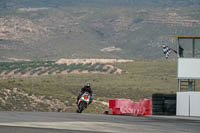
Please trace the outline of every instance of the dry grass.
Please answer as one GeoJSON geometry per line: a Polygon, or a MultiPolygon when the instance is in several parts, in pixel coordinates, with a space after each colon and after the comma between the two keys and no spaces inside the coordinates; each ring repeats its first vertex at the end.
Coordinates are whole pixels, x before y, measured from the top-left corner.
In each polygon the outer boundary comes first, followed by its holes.
{"type": "MultiPolygon", "coordinates": [[[[76,106],[74,104],[77,95],[80,89],[84,84],[86,82],[91,82],[94,94],[94,99],[98,101],[103,101],[107,102],[111,98],[129,98],[136,101],[142,98],[151,98],[152,93],[160,92],[169,93],[174,93],[178,90],[177,86],[176,71],[176,62],[173,60],[145,60],[147,61],[142,60],[129,63],[117,63],[113,65],[123,70],[123,74],[101,74],[95,73],[77,74],[73,74],[59,75],[61,74],[47,76],[43,76],[27,78],[11,78],[4,80],[0,80],[0,88],[8,88],[6,89],[18,88],[23,90],[30,95],[33,94],[37,96],[45,95],[46,96],[51,96],[62,101],[69,101],[69,105],[71,108],[69,112],[75,111],[76,106]]],[[[102,113],[106,106],[98,102],[96,102],[87,109],[86,112],[97,113],[102,113]]]]}

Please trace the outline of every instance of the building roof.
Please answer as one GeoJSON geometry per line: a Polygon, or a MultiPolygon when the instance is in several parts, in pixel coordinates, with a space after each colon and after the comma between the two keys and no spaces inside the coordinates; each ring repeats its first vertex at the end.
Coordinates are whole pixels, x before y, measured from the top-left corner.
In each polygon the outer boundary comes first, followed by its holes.
{"type": "Polygon", "coordinates": [[[200,36],[172,36],[173,38],[182,39],[200,39],[200,36]]]}

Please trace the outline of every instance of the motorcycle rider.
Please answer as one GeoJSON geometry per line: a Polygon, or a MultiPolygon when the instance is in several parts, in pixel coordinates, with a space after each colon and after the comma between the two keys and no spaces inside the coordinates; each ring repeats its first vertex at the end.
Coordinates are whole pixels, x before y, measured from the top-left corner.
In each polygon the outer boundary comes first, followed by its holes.
{"type": "Polygon", "coordinates": [[[83,88],[81,88],[80,92],[77,98],[76,104],[78,104],[78,102],[82,95],[86,92],[87,92],[91,95],[90,96],[89,104],[91,104],[93,99],[92,98],[92,90],[90,84],[91,83],[86,83],[83,88]]]}

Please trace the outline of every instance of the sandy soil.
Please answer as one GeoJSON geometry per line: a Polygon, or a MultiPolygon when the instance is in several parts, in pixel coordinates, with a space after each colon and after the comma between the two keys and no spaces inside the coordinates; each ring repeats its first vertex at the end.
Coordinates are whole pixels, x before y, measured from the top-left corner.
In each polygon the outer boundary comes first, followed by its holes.
{"type": "Polygon", "coordinates": [[[134,62],[134,60],[117,59],[66,59],[62,58],[56,61],[57,64],[74,64],[72,63],[79,64],[79,63],[83,64],[92,63],[90,64],[101,63],[105,63],[103,64],[110,63],[119,63],[130,62],[134,62]]]}

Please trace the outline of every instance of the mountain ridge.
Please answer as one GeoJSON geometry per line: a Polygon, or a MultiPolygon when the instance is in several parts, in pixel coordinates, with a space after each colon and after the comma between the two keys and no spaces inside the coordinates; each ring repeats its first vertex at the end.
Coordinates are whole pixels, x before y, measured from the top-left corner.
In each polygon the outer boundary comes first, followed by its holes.
{"type": "Polygon", "coordinates": [[[30,8],[39,7],[52,7],[56,8],[61,7],[72,6],[76,7],[77,6],[93,6],[100,7],[105,6],[103,7],[116,6],[126,6],[133,7],[135,6],[144,8],[145,7],[178,7],[182,6],[183,7],[194,6],[198,6],[200,5],[200,1],[196,0],[175,0],[177,1],[171,0],[164,0],[166,1],[160,0],[147,0],[149,1],[143,0],[19,0],[21,1],[13,0],[1,0],[0,4],[2,8],[19,8],[26,7],[30,8]]]}
{"type": "MultiPolygon", "coordinates": [[[[126,3],[133,3],[133,0],[125,0],[125,5],[121,0],[117,0],[114,5],[114,0],[109,0],[110,5],[111,8],[107,8],[109,4],[104,7],[106,0],[101,1],[95,0],[91,3],[88,2],[92,0],[78,0],[73,2],[72,0],[58,0],[60,1],[51,0],[45,5],[48,1],[32,0],[20,0],[22,1],[11,0],[7,1],[3,0],[0,3],[1,12],[0,13],[0,59],[5,60],[11,58],[38,60],[55,60],[61,58],[117,58],[140,59],[153,59],[164,58],[161,45],[164,43],[168,45],[172,48],[176,48],[176,42],[170,37],[174,35],[199,35],[200,25],[200,20],[198,0],[191,0],[187,1],[183,0],[178,0],[175,2],[173,7],[170,7],[172,0],[168,0],[164,2],[159,0],[152,0],[145,3],[145,5],[136,7],[131,7],[131,4],[126,6],[126,3]],[[156,3],[161,6],[155,7],[148,5],[149,2],[151,4],[156,3]],[[101,4],[97,7],[92,7],[91,4],[96,5],[101,4]],[[179,5],[176,3],[183,3],[177,8],[174,7],[179,5]],[[163,6],[165,2],[169,4],[163,8],[163,6]],[[54,1],[55,7],[51,6],[54,1]],[[184,5],[189,5],[189,7],[182,6],[184,5]],[[13,6],[16,8],[11,8],[13,6]]],[[[199,52],[200,48],[197,47],[197,52],[199,52]]],[[[140,3],[145,1],[142,1],[135,1],[140,3]]],[[[176,56],[173,53],[172,58],[176,56]]]]}

